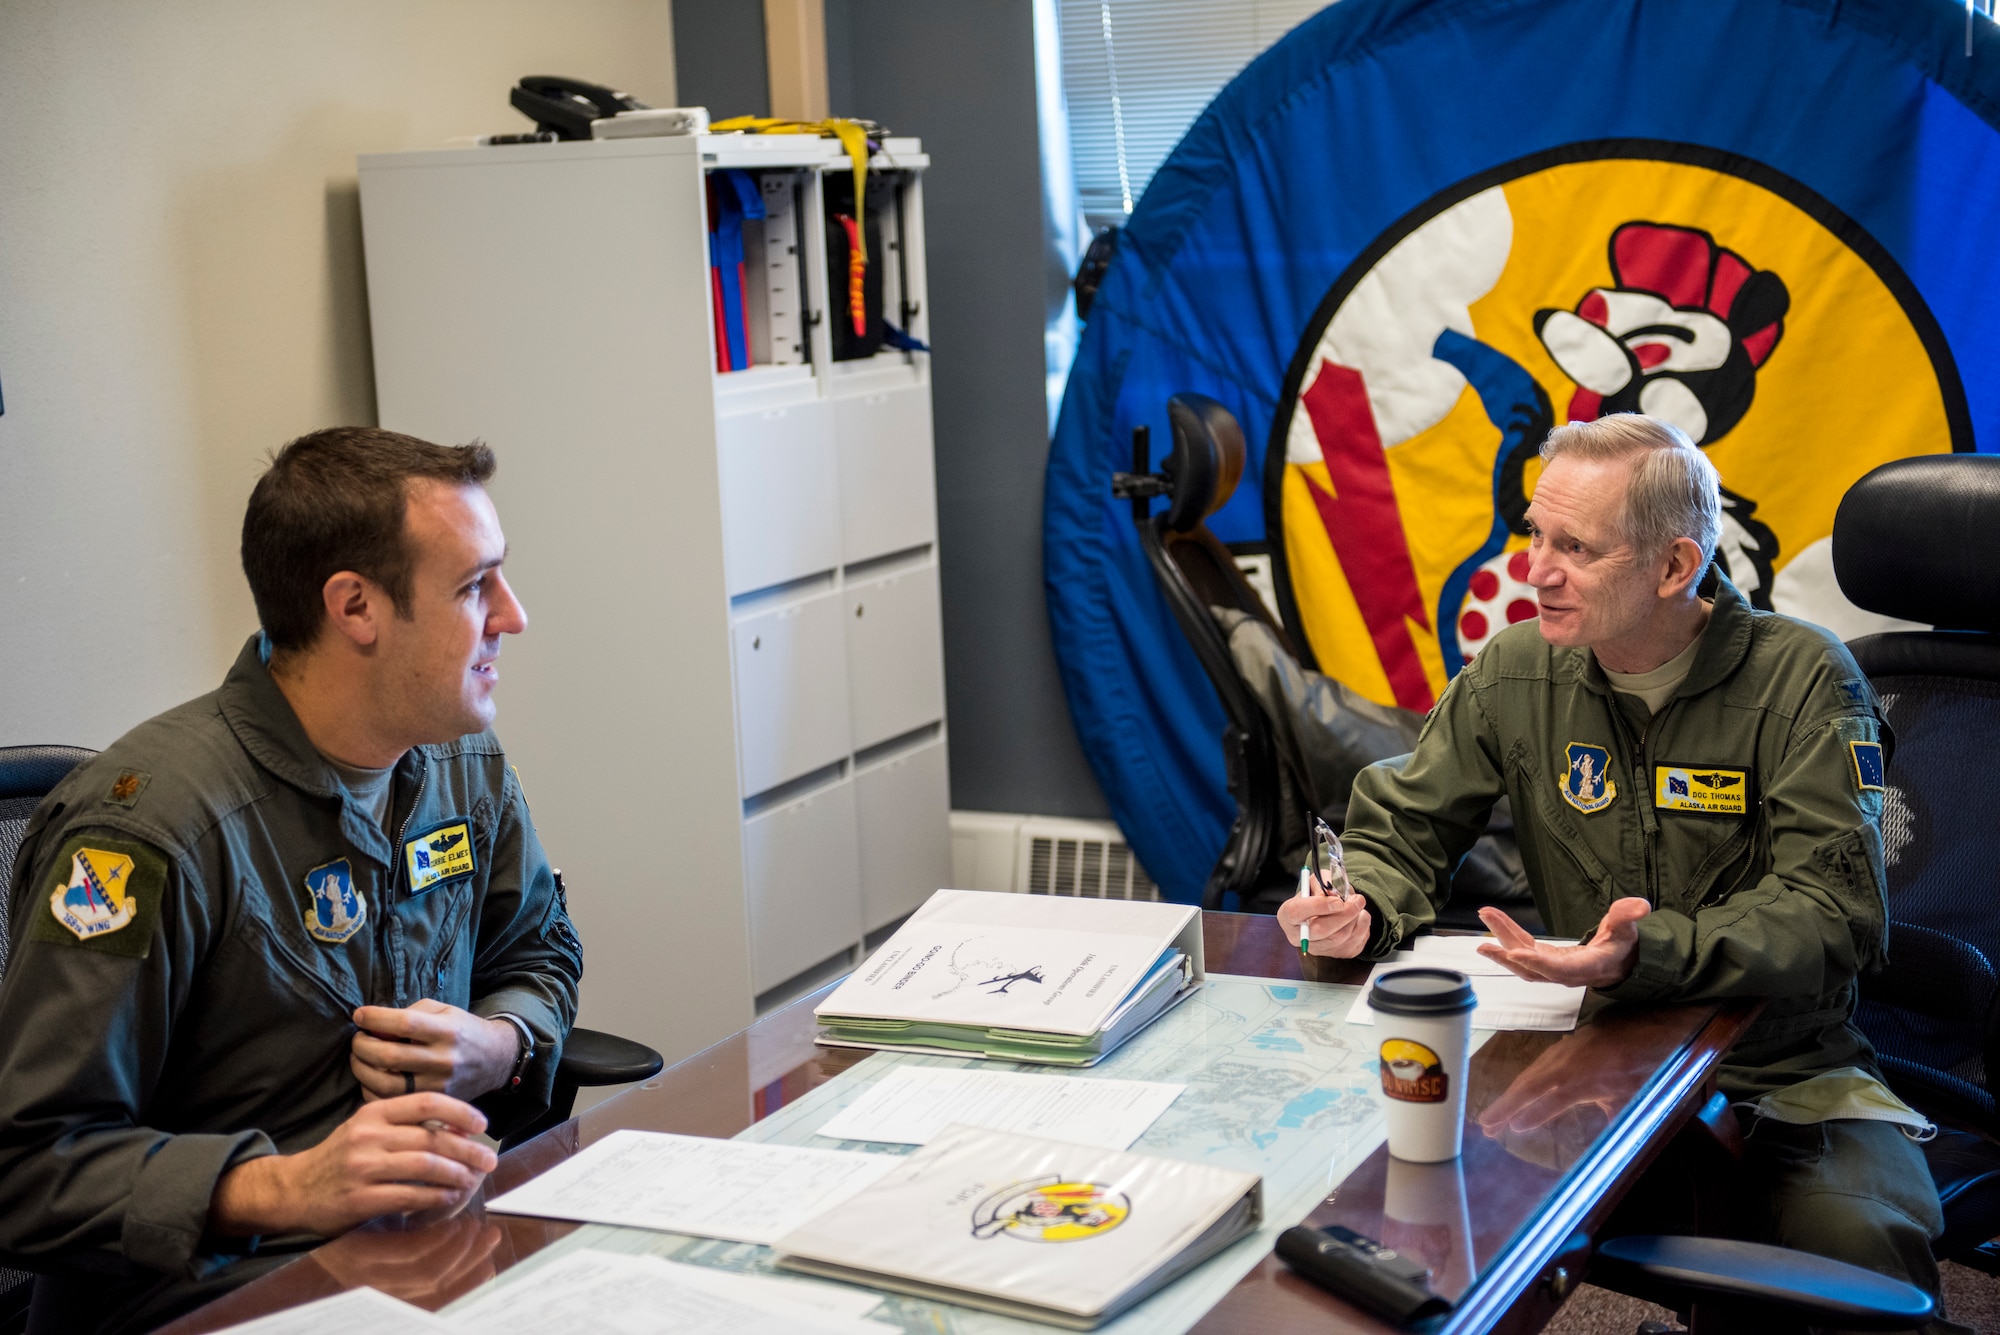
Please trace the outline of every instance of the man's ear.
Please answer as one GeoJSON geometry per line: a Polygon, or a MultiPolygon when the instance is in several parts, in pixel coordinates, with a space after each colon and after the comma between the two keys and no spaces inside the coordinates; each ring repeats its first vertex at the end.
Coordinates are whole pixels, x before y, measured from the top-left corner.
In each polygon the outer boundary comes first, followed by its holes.
{"type": "Polygon", "coordinates": [[[386,591],[365,577],[351,571],[340,571],[328,578],[322,589],[323,604],[333,632],[358,647],[374,646],[379,636],[381,619],[389,612],[386,591]]]}
{"type": "Polygon", "coordinates": [[[1680,536],[1671,542],[1666,551],[1658,591],[1660,597],[1669,599],[1678,597],[1699,580],[1706,567],[1699,545],[1690,538],[1680,536]]]}

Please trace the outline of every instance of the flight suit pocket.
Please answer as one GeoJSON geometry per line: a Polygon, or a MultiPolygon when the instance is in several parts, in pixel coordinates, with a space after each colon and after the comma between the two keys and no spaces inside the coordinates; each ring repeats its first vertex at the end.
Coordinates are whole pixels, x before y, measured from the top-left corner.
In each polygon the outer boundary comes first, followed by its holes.
{"type": "Polygon", "coordinates": [[[1878,836],[1873,827],[1860,827],[1818,845],[1814,856],[1825,879],[1844,900],[1850,930],[1854,937],[1861,969],[1870,971],[1880,960],[1887,919],[1887,907],[1879,870],[1882,864],[1878,836]]]}
{"type": "Polygon", "coordinates": [[[1738,819],[1699,861],[1676,898],[1679,902],[1664,905],[1691,915],[1706,906],[1724,901],[1737,892],[1761,879],[1763,860],[1757,855],[1764,842],[1760,837],[1761,824],[1759,810],[1753,809],[1751,813],[1738,819]]]}

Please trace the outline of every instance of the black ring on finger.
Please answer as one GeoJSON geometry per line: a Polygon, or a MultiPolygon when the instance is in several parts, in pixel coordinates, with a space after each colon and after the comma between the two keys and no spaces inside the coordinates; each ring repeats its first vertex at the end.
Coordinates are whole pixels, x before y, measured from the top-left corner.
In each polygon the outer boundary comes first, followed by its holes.
{"type": "Polygon", "coordinates": [[[414,1094],[416,1091],[416,1082],[414,1073],[405,1071],[404,1075],[406,1087],[406,1094],[414,1094]]]}

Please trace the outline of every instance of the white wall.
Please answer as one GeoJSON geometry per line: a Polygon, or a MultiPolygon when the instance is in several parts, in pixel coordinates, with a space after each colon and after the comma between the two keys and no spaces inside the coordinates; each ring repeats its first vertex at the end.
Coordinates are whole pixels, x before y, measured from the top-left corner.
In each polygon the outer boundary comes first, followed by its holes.
{"type": "Polygon", "coordinates": [[[670,0],[0,0],[0,583],[0,743],[62,742],[101,747],[144,717],[214,687],[256,621],[235,555],[242,508],[265,453],[315,427],[376,421],[354,170],[355,153],[437,145],[454,136],[530,128],[505,100],[519,75],[556,72],[608,83],[654,105],[674,105],[670,0]]]}

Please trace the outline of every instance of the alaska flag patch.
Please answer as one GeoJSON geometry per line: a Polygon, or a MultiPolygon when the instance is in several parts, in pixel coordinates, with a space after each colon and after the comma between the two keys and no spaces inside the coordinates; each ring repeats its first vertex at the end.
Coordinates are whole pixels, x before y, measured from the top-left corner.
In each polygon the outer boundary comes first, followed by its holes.
{"type": "Polygon", "coordinates": [[[441,826],[417,836],[404,845],[411,894],[419,894],[439,883],[471,874],[475,869],[475,855],[468,822],[458,821],[441,826]]]}
{"type": "Polygon", "coordinates": [[[1884,791],[1886,786],[1885,767],[1882,748],[1879,742],[1855,741],[1849,743],[1854,769],[1855,779],[1858,789],[1865,791],[1884,791]]]}

